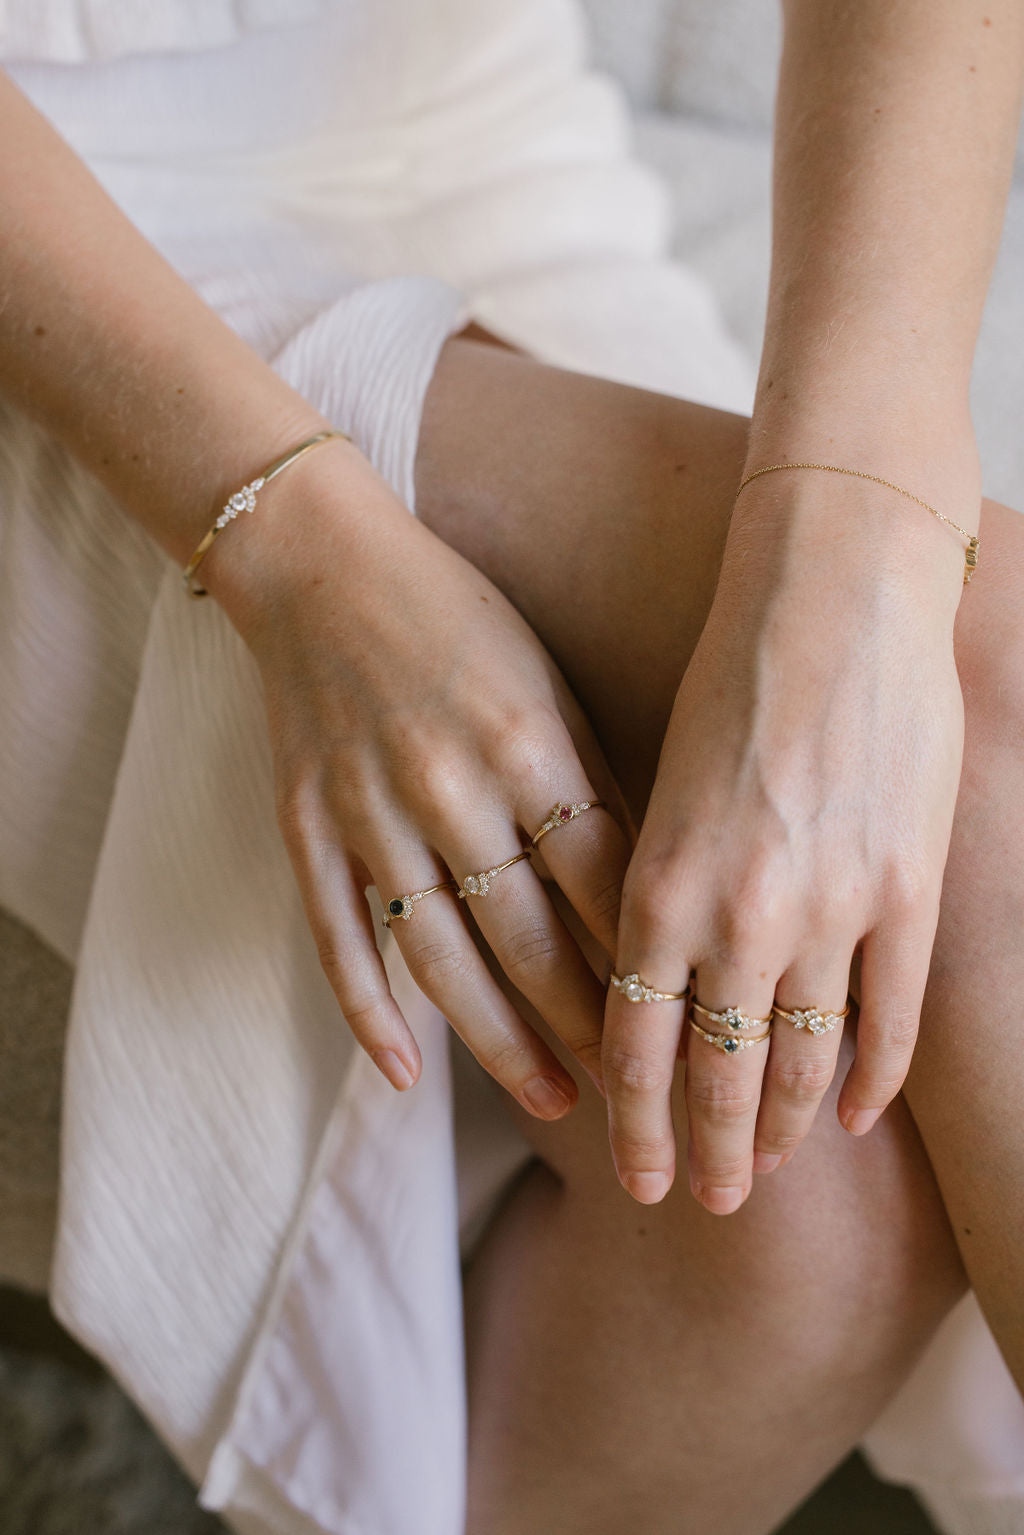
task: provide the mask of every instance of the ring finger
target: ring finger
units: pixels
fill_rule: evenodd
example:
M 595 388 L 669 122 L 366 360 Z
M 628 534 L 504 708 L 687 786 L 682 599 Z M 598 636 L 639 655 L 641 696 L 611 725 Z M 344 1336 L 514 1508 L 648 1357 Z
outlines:
M 547 1119 L 558 1118 L 571 1107 L 577 1096 L 576 1085 L 539 1034 L 523 1020 L 492 977 L 476 945 L 456 897 L 455 882 L 447 872 L 427 863 L 422 846 L 407 847 L 374 871 L 392 930 L 413 980 L 445 1016 L 483 1067 L 533 1115 Z M 404 911 L 389 912 L 389 905 L 403 903 Z M 418 881 L 408 884 L 410 871 L 418 873 Z

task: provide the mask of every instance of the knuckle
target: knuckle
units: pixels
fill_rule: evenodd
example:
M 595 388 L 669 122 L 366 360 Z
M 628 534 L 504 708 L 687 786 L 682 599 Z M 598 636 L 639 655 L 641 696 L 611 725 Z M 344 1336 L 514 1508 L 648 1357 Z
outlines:
M 666 1154 L 670 1149 L 665 1138 L 644 1134 L 631 1130 L 617 1129 L 613 1136 L 617 1165 L 624 1170 L 637 1171 L 660 1168 L 665 1164 Z
M 489 1074 L 503 1085 L 515 1091 L 525 1085 L 536 1073 L 537 1069 L 527 1049 L 519 1039 L 505 1038 L 492 1044 L 479 1057 Z
M 757 1096 L 742 1085 L 714 1076 L 696 1076 L 690 1072 L 687 1084 L 687 1102 L 691 1118 L 700 1120 L 713 1128 L 729 1126 L 753 1116 L 757 1106 Z
M 793 1151 L 802 1144 L 805 1138 L 805 1133 L 788 1133 L 768 1127 L 759 1132 L 756 1143 L 756 1150 L 772 1154 L 784 1155 Z
M 442 989 L 447 985 L 465 978 L 471 968 L 471 959 L 468 953 L 448 944 L 427 942 L 406 948 L 403 955 L 407 967 L 414 981 L 427 994 Z
M 318 794 L 314 786 L 308 783 L 292 783 L 278 789 L 275 798 L 276 819 L 282 836 L 288 846 L 303 845 L 315 837 L 322 820 Z
M 498 957 L 507 976 L 513 980 L 523 976 L 544 979 L 553 976 L 560 967 L 561 951 L 557 935 L 548 927 L 537 925 L 519 930 L 503 938 L 498 949 Z
M 776 1063 L 769 1068 L 769 1079 L 772 1090 L 788 1101 L 799 1105 L 819 1102 L 832 1081 L 835 1067 L 833 1058 L 797 1058 L 790 1061 Z
M 741 1157 L 737 1156 L 733 1157 L 718 1155 L 713 1151 L 701 1153 L 698 1148 L 696 1158 L 696 1168 L 701 1182 L 713 1186 L 723 1187 L 746 1183 L 750 1173 L 752 1153 Z
M 889 916 L 908 921 L 920 920 L 925 913 L 931 910 L 933 903 L 933 883 L 925 865 L 907 860 L 898 864 L 889 870 L 885 883 L 884 902 Z
M 903 1055 L 908 1054 L 913 1050 L 917 1038 L 919 1026 L 919 1018 L 916 1012 L 908 1010 L 899 1010 L 888 1015 L 883 1021 L 882 1034 L 887 1046 Z
M 648 1094 L 666 1090 L 671 1086 L 672 1074 L 660 1062 L 631 1046 L 624 1044 L 613 1044 L 604 1048 L 602 1062 L 606 1084 L 614 1090 L 630 1094 Z

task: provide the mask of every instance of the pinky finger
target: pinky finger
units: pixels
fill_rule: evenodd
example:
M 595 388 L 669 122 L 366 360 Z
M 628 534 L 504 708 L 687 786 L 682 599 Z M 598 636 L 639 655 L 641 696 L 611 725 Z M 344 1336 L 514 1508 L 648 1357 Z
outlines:
M 840 1122 L 852 1135 L 866 1134 L 901 1089 L 908 1072 L 917 1038 L 935 927 L 920 923 L 899 929 L 875 930 L 864 939 L 861 970 L 861 1001 L 857 1032 L 856 1056 L 843 1085 L 838 1104 Z
M 285 835 L 319 960 L 353 1036 L 395 1088 L 403 1091 L 416 1083 L 422 1061 L 416 1041 L 390 991 L 386 971 L 376 945 L 371 912 L 345 852 L 329 835 L 312 833 L 307 829 L 300 837 Z

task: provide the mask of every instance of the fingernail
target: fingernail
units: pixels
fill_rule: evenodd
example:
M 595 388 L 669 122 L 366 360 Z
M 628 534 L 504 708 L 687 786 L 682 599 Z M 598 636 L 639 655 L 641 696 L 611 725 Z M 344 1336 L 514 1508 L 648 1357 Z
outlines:
M 401 1058 L 393 1051 L 388 1048 L 372 1052 L 372 1059 L 379 1069 L 397 1090 L 404 1091 L 413 1085 L 415 1080 L 414 1075 Z
M 622 1174 L 621 1179 L 624 1188 L 634 1199 L 643 1204 L 656 1204 L 667 1194 L 671 1181 L 668 1175 L 662 1172 L 634 1172 Z
M 736 1211 L 743 1204 L 748 1190 L 741 1187 L 709 1187 L 697 1184 L 694 1188 L 695 1195 L 708 1211 L 717 1215 L 727 1215 Z
M 771 1154 L 755 1151 L 753 1159 L 753 1169 L 755 1173 L 766 1174 L 775 1170 L 782 1162 L 782 1154 Z
M 858 1136 L 867 1133 L 877 1121 L 881 1114 L 882 1110 L 863 1109 L 849 1111 L 845 1116 L 843 1122 L 849 1133 Z
M 560 1117 L 572 1107 L 573 1099 L 561 1084 L 555 1079 L 548 1077 L 538 1077 L 529 1081 L 522 1090 L 522 1095 L 529 1107 L 540 1116 L 550 1119 Z

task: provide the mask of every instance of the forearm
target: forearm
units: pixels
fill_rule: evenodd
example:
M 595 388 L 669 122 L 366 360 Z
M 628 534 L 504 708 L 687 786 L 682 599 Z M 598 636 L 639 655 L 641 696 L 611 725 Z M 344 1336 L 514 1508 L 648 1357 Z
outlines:
M 1013 0 L 784 0 L 786 35 L 777 113 L 773 255 L 769 310 L 752 436 L 751 465 L 769 448 L 799 455 L 867 451 L 879 431 L 898 441 L 905 433 L 925 444 L 967 419 L 967 389 L 978 326 L 998 242 L 1015 147 L 1024 57 L 1024 3 Z M 862 467 L 900 470 L 899 450 Z
M 185 562 L 217 512 L 221 500 L 280 452 L 327 424 L 208 308 L 127 220 L 84 166 L 6 77 L 0 77 L 0 392 L 51 430 L 178 562 Z

